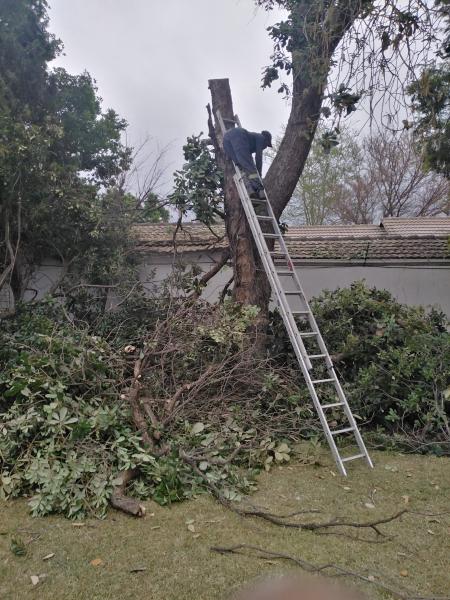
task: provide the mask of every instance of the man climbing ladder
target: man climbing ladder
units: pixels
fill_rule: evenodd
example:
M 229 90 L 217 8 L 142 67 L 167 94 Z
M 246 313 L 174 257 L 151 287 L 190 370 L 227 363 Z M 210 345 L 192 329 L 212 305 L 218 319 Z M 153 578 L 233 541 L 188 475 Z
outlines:
M 268 147 L 272 147 L 272 141 L 270 132 L 264 130 L 260 133 L 250 132 L 241 127 L 236 127 L 226 131 L 223 138 L 223 149 L 228 158 L 232 160 L 245 174 L 245 183 L 249 193 L 250 198 L 257 198 L 264 199 L 265 197 L 263 185 L 261 181 L 262 171 L 262 160 L 263 150 Z M 253 159 L 252 154 L 255 154 L 255 162 Z
M 346 463 L 363 458 L 369 467 L 373 465 L 342 387 L 334 369 L 332 361 L 296 272 L 285 241 L 265 190 L 257 173 L 253 171 L 259 183 L 258 189 L 252 185 L 249 192 L 246 174 L 250 172 L 249 156 L 253 170 L 252 147 L 247 136 L 258 136 L 263 134 L 250 134 L 240 127 L 240 122 L 237 116 L 231 122 L 239 127 L 227 131 L 219 110 L 216 115 L 223 137 L 224 150 L 234 163 L 235 171 L 234 179 L 249 226 L 285 326 L 330 448 L 340 473 L 346 475 Z M 348 446 L 338 447 L 342 441 L 356 445 L 358 449 L 355 455 L 353 448 L 349 454 Z

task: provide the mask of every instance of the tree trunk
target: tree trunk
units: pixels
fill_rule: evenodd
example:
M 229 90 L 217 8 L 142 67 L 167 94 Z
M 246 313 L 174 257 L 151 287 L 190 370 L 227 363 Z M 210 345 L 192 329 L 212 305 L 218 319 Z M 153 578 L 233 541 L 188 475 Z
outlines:
M 264 329 L 268 318 L 268 305 L 270 297 L 270 286 L 262 266 L 233 178 L 235 172 L 231 161 L 225 157 L 222 147 L 222 134 L 217 119 L 217 111 L 219 111 L 223 119 L 234 119 L 233 103 L 228 79 L 214 79 L 209 81 L 212 101 L 212 110 L 215 118 L 214 131 L 209 131 L 215 143 L 216 160 L 224 173 L 224 187 L 225 224 L 230 247 L 234 276 L 233 298 L 236 302 L 249 305 L 257 305 L 261 310 L 257 329 Z M 234 123 L 224 122 L 227 129 L 232 128 Z

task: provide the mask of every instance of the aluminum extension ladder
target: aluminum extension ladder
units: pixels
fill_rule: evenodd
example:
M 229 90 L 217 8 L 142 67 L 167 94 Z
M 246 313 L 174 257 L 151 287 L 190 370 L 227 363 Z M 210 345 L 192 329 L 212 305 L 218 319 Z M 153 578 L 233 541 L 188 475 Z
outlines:
M 283 236 L 267 195 L 264 190 L 265 199 L 251 199 L 249 195 L 240 169 L 235 165 L 234 179 L 251 231 L 285 326 L 335 461 L 341 475 L 347 475 L 344 463 L 364 457 L 369 467 L 374 467 L 333 366 L 331 359 L 292 262 Z M 343 434 L 352 435 L 359 449 L 357 454 L 343 456 L 337 446 L 338 438 Z M 343 411 L 349 426 L 336 429 L 331 427 L 335 418 L 332 411 Z M 223 118 L 217 110 L 216 115 L 223 135 L 226 130 Z M 278 244 L 280 250 L 270 250 L 267 244 L 269 239 Z M 237 114 L 234 119 L 234 123 L 241 127 Z M 314 373 L 317 369 L 323 373 L 317 377 Z

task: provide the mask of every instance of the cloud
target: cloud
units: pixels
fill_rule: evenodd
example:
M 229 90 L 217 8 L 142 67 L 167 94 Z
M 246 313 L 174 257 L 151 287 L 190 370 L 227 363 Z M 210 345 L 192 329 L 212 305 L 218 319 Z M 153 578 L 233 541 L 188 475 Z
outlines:
M 208 78 L 228 77 L 231 84 L 235 109 L 245 127 L 251 130 L 270 129 L 276 138 L 287 120 L 288 105 L 275 90 L 262 91 L 260 87 L 261 70 L 269 61 L 271 42 L 265 29 L 280 17 L 280 13 L 268 13 L 256 9 L 253 0 L 76 0 L 54 0 L 50 8 L 50 28 L 65 44 L 65 54 L 54 63 L 75 74 L 87 69 L 96 80 L 104 108 L 114 108 L 129 124 L 129 142 L 136 145 L 149 135 L 162 146 L 172 143 L 168 156 L 171 171 L 182 164 L 182 146 L 187 136 L 206 129 L 205 105 L 209 101 Z

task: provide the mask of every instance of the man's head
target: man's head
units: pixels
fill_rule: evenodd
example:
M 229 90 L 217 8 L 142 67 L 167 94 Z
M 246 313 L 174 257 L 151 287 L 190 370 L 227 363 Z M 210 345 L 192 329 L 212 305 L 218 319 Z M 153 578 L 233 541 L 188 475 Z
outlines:
M 266 130 L 261 131 L 261 133 L 264 138 L 266 145 L 266 147 L 272 147 L 272 137 L 270 132 Z

